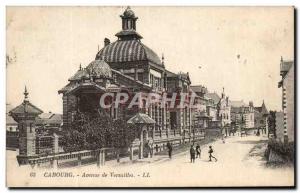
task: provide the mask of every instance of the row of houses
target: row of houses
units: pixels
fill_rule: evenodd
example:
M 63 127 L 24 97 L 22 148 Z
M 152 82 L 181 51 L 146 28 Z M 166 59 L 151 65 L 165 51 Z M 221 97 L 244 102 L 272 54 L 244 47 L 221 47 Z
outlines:
M 235 133 L 236 132 L 242 132 L 242 131 L 250 133 L 258 132 L 262 134 L 268 134 L 268 117 L 269 113 L 263 100 L 261 106 L 255 106 L 251 100 L 248 104 L 243 101 L 244 100 L 238 101 L 229 100 L 229 96 L 225 96 L 224 87 L 220 97 L 217 92 L 210 93 L 206 87 L 200 85 L 198 86 L 191 86 L 192 91 L 196 93 L 201 100 L 202 107 L 198 109 L 196 114 L 204 115 L 208 117 L 208 123 L 205 125 L 207 130 L 218 124 L 221 129 L 223 134 L 227 136 Z

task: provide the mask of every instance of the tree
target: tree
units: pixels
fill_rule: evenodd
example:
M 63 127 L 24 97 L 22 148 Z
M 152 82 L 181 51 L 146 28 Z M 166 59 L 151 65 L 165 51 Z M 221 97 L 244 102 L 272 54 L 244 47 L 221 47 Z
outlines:
M 117 149 L 124 148 L 128 148 L 135 138 L 136 133 L 136 129 L 133 125 L 129 125 L 125 120 L 114 120 L 101 110 L 94 110 L 96 111 L 83 113 L 78 111 L 74 116 L 74 120 L 69 128 L 64 131 L 62 139 L 61 144 L 66 152 L 78 151 L 85 150 L 95 150 L 106 147 L 112 147 Z

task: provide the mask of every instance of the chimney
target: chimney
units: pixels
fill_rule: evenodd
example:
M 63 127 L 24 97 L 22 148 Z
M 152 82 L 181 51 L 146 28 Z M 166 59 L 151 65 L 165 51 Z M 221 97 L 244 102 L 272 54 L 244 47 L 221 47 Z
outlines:
M 253 102 L 251 100 L 249 103 L 250 108 L 251 107 L 253 107 Z
M 108 38 L 104 38 L 104 46 L 106 46 L 110 44 L 110 40 Z

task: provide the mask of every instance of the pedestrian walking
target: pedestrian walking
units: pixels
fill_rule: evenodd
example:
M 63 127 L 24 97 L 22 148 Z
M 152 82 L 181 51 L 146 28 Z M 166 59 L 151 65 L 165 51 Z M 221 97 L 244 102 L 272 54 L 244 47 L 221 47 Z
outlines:
M 209 161 L 213 161 L 210 159 L 213 158 L 215 159 L 215 162 L 217 162 L 217 158 L 212 155 L 213 151 L 214 152 L 211 145 L 210 147 L 209 145 L 209 152 L 208 150 L 209 156 Z
M 201 158 L 201 149 L 199 144 L 197 144 L 196 149 L 196 158 L 199 158 L 197 157 Z
M 171 143 L 168 141 L 167 145 L 169 158 L 171 159 L 172 157 L 172 143 Z
M 222 141 L 225 145 L 225 138 L 223 134 L 222 137 Z
M 194 145 L 191 145 L 190 152 L 191 163 L 194 163 L 195 161 L 195 152 L 196 154 L 194 147 Z

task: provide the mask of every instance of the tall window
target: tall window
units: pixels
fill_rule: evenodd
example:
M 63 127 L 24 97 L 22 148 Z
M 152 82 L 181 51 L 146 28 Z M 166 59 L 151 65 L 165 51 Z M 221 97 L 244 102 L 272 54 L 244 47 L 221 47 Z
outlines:
M 30 123 L 30 133 L 32 133 L 32 123 Z

